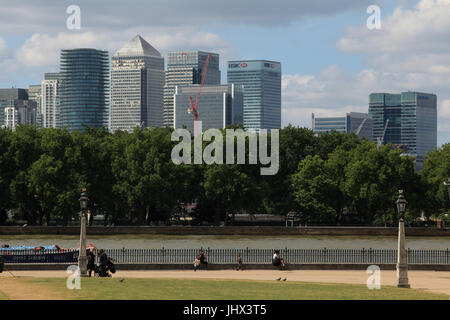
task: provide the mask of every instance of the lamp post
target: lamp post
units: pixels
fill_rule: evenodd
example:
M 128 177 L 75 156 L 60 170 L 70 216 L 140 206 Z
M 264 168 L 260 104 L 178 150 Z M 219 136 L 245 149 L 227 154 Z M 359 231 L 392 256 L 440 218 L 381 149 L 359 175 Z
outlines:
M 450 176 L 445 183 L 444 181 L 444 185 L 446 185 L 448 189 L 448 195 L 450 200 Z
M 406 210 L 406 206 L 407 202 L 403 194 L 403 190 L 399 190 L 399 195 L 396 203 L 399 216 L 398 247 L 398 258 L 396 267 L 397 273 L 397 287 L 402 288 L 410 288 L 410 285 L 408 281 L 408 269 L 406 252 L 405 243 L 405 238 L 404 215 Z
M 79 199 L 81 211 L 80 214 L 81 218 L 80 229 L 80 246 L 78 260 L 78 266 L 81 278 L 87 276 L 87 266 L 86 243 L 86 212 L 88 205 L 89 200 L 86 194 L 86 189 L 83 187 L 80 199 Z

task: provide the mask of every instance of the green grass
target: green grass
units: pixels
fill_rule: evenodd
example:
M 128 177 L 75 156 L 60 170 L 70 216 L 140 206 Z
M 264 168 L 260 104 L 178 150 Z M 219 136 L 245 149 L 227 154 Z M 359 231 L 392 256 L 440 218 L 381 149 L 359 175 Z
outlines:
M 231 280 L 200 280 L 166 279 L 134 279 L 128 278 L 121 282 L 119 278 L 106 279 L 96 278 L 82 279 L 80 290 L 66 290 L 66 279 L 57 278 L 23 279 L 31 284 L 45 287 L 55 292 L 60 293 L 62 297 L 69 299 L 104 299 L 108 300 L 147 299 L 154 300 L 158 299 L 171 300 L 204 300 L 208 299 L 217 300 L 231 299 L 236 300 L 244 299 L 255 300 L 305 300 L 377 300 L 384 299 L 388 300 L 443 299 L 448 300 L 448 295 L 430 293 L 413 289 L 401 289 L 394 287 L 385 286 L 380 290 L 369 290 L 363 285 L 337 284 L 328 284 L 293 282 Z
M 0 300 L 8 300 L 8 296 L 5 294 L 0 290 Z

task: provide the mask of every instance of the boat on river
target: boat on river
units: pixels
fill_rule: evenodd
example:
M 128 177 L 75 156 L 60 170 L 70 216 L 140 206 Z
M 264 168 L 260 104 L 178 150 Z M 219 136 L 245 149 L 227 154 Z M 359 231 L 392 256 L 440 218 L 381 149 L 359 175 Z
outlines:
M 12 263 L 78 263 L 79 248 L 62 248 L 57 245 L 51 245 L 49 246 L 12 246 L 14 247 L 4 246 L 0 248 L 0 254 L 5 264 Z M 85 250 L 89 251 L 89 248 Z

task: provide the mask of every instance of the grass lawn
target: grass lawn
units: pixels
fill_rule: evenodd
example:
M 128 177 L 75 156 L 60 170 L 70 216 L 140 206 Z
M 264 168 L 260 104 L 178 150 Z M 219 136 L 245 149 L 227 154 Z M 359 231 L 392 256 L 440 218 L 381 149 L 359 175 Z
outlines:
M 1 291 L 1 287 L 0 289 L 0 300 L 8 300 L 8 296 Z
M 214 300 L 237 299 L 262 300 L 266 299 L 297 300 L 307 299 L 316 300 L 366 300 L 385 299 L 389 300 L 438 299 L 448 300 L 448 295 L 429 293 L 413 289 L 401 289 L 394 287 L 385 286 L 380 290 L 369 290 L 363 285 L 339 284 L 327 284 L 296 282 L 257 281 L 237 280 L 202 280 L 168 279 L 145 279 L 127 278 L 120 282 L 120 278 L 105 279 L 97 278 L 82 279 L 80 290 L 66 290 L 66 279 L 60 278 L 34 278 L 17 280 L 30 285 L 39 287 L 41 286 L 56 293 L 60 294 L 61 298 L 72 299 L 147 299 L 154 300 L 158 299 L 171 300 Z

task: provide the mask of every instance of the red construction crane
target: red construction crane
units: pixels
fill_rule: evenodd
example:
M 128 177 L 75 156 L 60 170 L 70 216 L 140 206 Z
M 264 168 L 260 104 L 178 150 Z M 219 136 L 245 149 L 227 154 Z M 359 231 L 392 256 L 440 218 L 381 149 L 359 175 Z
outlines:
M 193 113 L 194 117 L 194 138 L 197 137 L 198 133 L 198 128 L 197 124 L 199 112 L 198 114 L 198 107 L 199 101 L 206 76 L 208 66 L 210 57 L 211 54 L 209 53 L 206 60 L 203 70 L 202 75 L 200 86 L 198 91 L 195 103 L 191 95 L 190 100 L 190 105 L 188 109 L 187 110 L 188 114 Z

